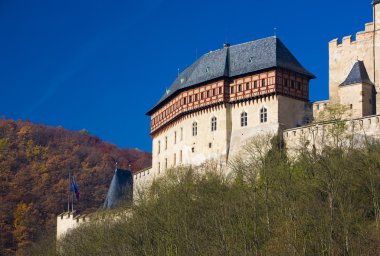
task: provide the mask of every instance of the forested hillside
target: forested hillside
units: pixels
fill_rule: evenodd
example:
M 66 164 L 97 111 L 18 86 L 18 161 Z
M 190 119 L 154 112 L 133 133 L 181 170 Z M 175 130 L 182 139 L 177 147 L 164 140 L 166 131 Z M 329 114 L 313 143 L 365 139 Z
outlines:
M 30 122 L 24 121 L 0 120 L 0 255 L 12 255 L 17 251 L 21 256 L 30 243 L 39 239 L 42 235 L 55 236 L 56 221 L 56 215 L 66 210 L 67 206 L 68 186 L 68 176 L 70 171 L 75 176 L 80 190 L 80 201 L 75 203 L 75 209 L 84 212 L 94 211 L 102 204 L 117 161 L 119 167 L 135 170 L 149 166 L 151 159 L 151 154 L 133 149 L 120 149 L 110 143 L 102 142 L 99 138 L 88 135 L 88 131 L 75 132 L 66 130 L 60 127 L 50 127 L 43 125 L 36 125 Z

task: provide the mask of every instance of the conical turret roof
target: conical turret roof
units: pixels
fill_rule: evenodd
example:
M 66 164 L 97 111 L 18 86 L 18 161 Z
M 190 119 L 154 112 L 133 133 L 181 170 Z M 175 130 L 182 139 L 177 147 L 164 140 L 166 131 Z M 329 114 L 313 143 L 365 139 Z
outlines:
M 119 203 L 123 201 L 132 200 L 133 186 L 133 177 L 132 172 L 128 170 L 116 169 L 114 175 L 107 193 L 107 196 L 103 206 L 103 209 L 110 209 L 116 207 Z
M 373 84 L 369 78 L 368 74 L 363 61 L 357 61 L 354 65 L 346 79 L 341 85 L 342 86 L 360 83 Z

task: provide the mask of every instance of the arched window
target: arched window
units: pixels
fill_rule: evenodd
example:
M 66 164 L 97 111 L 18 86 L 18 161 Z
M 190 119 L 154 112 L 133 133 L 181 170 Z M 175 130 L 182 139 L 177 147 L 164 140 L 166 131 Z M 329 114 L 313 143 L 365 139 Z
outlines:
M 247 126 L 247 113 L 246 112 L 242 112 L 241 115 L 241 127 Z
M 211 131 L 216 131 L 217 129 L 217 118 L 216 117 L 212 117 L 211 122 Z
M 264 107 L 263 106 L 260 110 L 260 122 L 263 123 L 267 122 L 267 109 Z
M 192 135 L 195 136 L 197 135 L 197 122 L 193 122 L 192 127 Z

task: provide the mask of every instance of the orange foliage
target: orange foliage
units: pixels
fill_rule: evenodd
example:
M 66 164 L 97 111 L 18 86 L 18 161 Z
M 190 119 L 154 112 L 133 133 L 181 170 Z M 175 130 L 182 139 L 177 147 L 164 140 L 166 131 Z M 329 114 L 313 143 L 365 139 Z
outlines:
M 36 125 L 30 122 L 24 121 L 0 120 L 0 255 L 12 255 L 17 251 L 22 254 L 28 246 L 43 234 L 55 235 L 55 219 L 56 215 L 66 210 L 67 206 L 68 184 L 68 172 L 74 174 L 81 192 L 81 200 L 75 203 L 75 208 L 83 213 L 93 211 L 99 208 L 103 201 L 112 176 L 116 160 L 121 168 L 128 168 L 130 165 L 132 170 L 138 170 L 150 166 L 151 154 L 133 149 L 119 149 L 114 145 L 103 142 L 98 138 L 90 135 L 86 132 L 72 132 L 59 127 L 50 127 L 42 125 Z

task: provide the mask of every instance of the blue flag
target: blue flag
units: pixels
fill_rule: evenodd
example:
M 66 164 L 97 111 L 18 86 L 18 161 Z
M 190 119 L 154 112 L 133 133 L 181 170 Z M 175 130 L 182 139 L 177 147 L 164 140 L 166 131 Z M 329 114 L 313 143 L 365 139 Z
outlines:
M 79 201 L 80 196 L 80 192 L 76 181 L 75 182 L 74 178 L 70 178 L 70 191 L 74 192 L 78 201 Z

